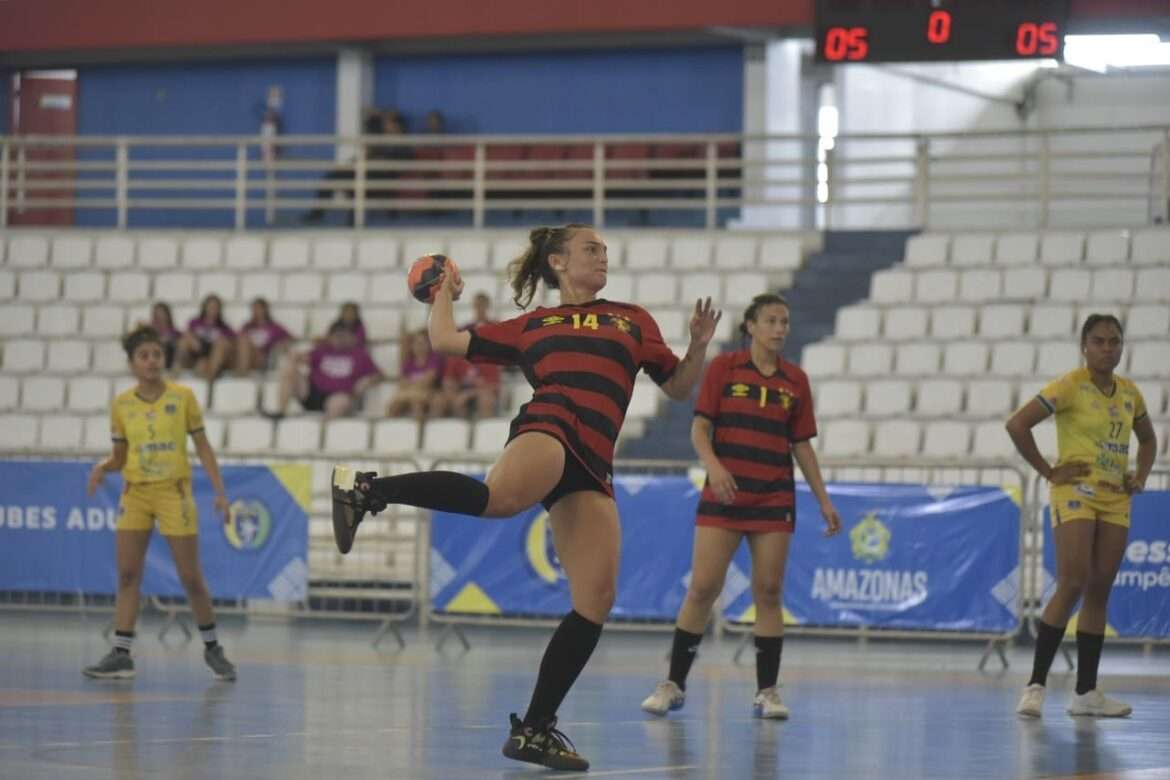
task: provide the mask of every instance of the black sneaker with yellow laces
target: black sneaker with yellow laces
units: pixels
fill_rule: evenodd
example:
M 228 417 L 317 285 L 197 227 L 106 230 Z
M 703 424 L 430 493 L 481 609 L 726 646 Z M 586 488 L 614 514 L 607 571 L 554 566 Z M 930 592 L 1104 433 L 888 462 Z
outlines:
M 337 466 L 333 468 L 331 484 L 332 490 L 332 517 L 335 542 L 339 551 L 345 555 L 352 548 L 357 528 L 366 513 L 375 514 L 386 508 L 387 503 L 376 496 L 371 489 L 373 479 L 377 476 L 375 472 L 359 472 L 344 466 Z
M 589 770 L 589 762 L 575 752 L 575 748 L 567 736 L 555 728 L 557 722 L 555 717 L 536 727 L 524 725 L 515 713 L 510 714 L 511 732 L 502 749 L 503 755 L 511 759 L 540 765 L 556 770 L 579 771 Z

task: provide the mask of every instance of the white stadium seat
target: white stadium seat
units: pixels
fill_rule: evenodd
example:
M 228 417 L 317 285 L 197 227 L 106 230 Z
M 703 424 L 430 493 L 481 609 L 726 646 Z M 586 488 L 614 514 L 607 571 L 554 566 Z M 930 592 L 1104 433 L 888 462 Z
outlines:
M 734 270 L 756 267 L 757 253 L 757 241 L 754 237 L 732 236 L 722 236 L 716 241 L 715 254 L 715 267 L 722 270 Z
M 919 383 L 916 397 L 915 410 L 918 415 L 927 417 L 950 416 L 956 414 L 961 410 L 963 397 L 963 386 L 958 380 L 950 379 L 926 379 Z
M 106 235 L 98 238 L 95 248 L 95 263 L 96 267 L 109 270 L 130 268 L 134 265 L 135 255 L 135 246 L 133 241 L 129 236 L 121 235 Z
M 1003 275 L 999 270 L 985 269 L 969 269 L 962 272 L 959 282 L 957 299 L 962 302 L 978 303 L 996 300 L 1000 298 L 1003 281 Z
M 399 268 L 399 246 L 396 239 L 388 237 L 379 236 L 363 238 L 357 243 L 357 268 L 375 271 L 386 271 Z
M 1018 304 L 991 304 L 982 307 L 979 320 L 979 335 L 986 339 L 1000 339 L 1020 336 L 1024 332 L 1025 312 L 1025 307 Z
M 893 365 L 894 349 L 892 345 L 879 342 L 854 343 L 849 347 L 848 368 L 847 373 L 852 376 L 885 376 L 889 374 Z
M 869 449 L 870 429 L 868 424 L 862 421 L 845 419 L 827 421 L 818 437 L 821 453 L 827 456 L 852 456 L 866 454 Z
M 81 372 L 89 370 L 90 354 L 90 346 L 88 342 L 73 340 L 54 340 L 49 342 L 48 349 L 47 367 L 50 372 L 68 374 Z
M 287 236 L 276 238 L 271 242 L 269 250 L 269 267 L 276 269 L 303 269 L 309 267 L 310 249 L 309 239 L 304 238 Z
M 4 430 L 4 441 L 6 448 L 19 449 L 30 449 L 37 446 L 38 417 L 21 414 L 0 415 L 0 430 Z
M 921 303 L 945 303 L 955 300 L 958 289 L 958 273 L 952 270 L 936 269 L 919 271 L 916 275 L 914 298 Z
M 455 261 L 462 272 L 482 270 L 486 270 L 490 267 L 489 263 L 491 247 L 484 238 L 473 237 L 453 238 L 448 249 L 448 253 Z
M 717 305 L 722 302 L 722 286 L 723 280 L 721 275 L 716 273 L 691 272 L 681 275 L 681 289 L 677 300 L 684 303 L 708 297 L 712 299 L 713 304 Z
M 913 299 L 914 289 L 914 272 L 895 268 L 877 271 L 872 277 L 870 298 L 877 303 L 902 303 L 909 302 Z
M 59 377 L 35 376 L 24 379 L 22 385 L 22 408 L 26 410 L 43 411 L 54 411 L 64 408 L 66 387 L 63 379 Z
M 634 296 L 634 276 L 628 273 L 612 272 L 607 275 L 606 286 L 602 294 L 606 299 L 618 301 L 631 301 Z
M 1005 266 L 1032 265 L 1037 260 L 1039 248 L 1039 236 L 1034 233 L 1003 234 L 996 240 L 995 259 L 996 265 Z
M 243 235 L 230 237 L 226 242 L 224 248 L 224 267 L 236 270 L 250 270 L 264 267 L 265 263 L 267 246 L 262 239 L 254 236 Z
M 1170 337 L 1170 306 L 1155 305 L 1139 305 L 1131 306 L 1125 319 L 1125 337 L 1130 338 L 1161 337 Z
M 901 344 L 897 347 L 894 368 L 894 373 L 900 376 L 931 376 L 938 372 L 941 362 L 941 347 L 936 343 L 916 342 Z
M 140 303 L 150 299 L 150 278 L 146 273 L 135 271 L 122 271 L 109 274 L 108 295 L 110 301 L 128 303 Z
M 1166 267 L 1140 269 L 1136 280 L 1135 295 L 1135 301 L 1148 302 L 1157 301 L 1170 302 L 1170 266 Z
M 913 237 L 908 240 L 905 253 L 905 264 L 910 267 L 922 267 L 945 266 L 947 262 L 951 239 L 949 235 L 943 234 L 922 234 Z
M 226 273 L 207 272 L 197 275 L 197 299 L 201 301 L 211 295 L 219 296 L 221 300 L 228 302 L 238 300 L 238 276 L 234 273 Z
M 1109 268 L 1111 269 L 1099 269 L 1092 272 L 1091 291 L 1088 300 L 1095 302 L 1110 302 L 1125 303 L 1130 301 L 1134 296 L 1135 275 L 1133 270 Z
M 128 370 L 128 360 L 125 352 L 117 341 L 113 340 L 96 342 L 93 346 L 91 363 L 93 372 L 103 374 L 125 374 Z
M 636 382 L 633 389 L 630 402 L 627 408 L 627 416 L 633 419 L 651 417 L 657 413 L 662 391 L 650 381 L 642 380 Z
M 1010 412 L 1013 408 L 1013 385 L 1009 380 L 997 379 L 974 379 L 967 384 L 966 401 L 966 414 L 975 417 L 1002 416 Z
M 805 347 L 801 357 L 800 364 L 803 370 L 811 377 L 838 376 L 844 374 L 846 355 L 846 347 L 840 344 L 824 343 L 815 343 Z
M 1137 377 L 1160 377 L 1164 381 L 1170 361 L 1170 341 L 1163 340 L 1134 342 L 1126 346 L 1129 353 L 1128 374 Z
M 0 269 L 0 301 L 5 301 L 10 300 L 16 297 L 16 274 L 13 270 Z
M 644 273 L 638 275 L 636 279 L 636 289 L 634 299 L 640 306 L 653 306 L 674 303 L 676 299 L 676 285 L 677 275 L 673 273 Z
M 258 387 L 256 382 L 249 378 L 225 377 L 220 379 L 213 385 L 211 410 L 215 413 L 229 415 L 240 414 L 252 414 L 257 410 L 258 398 Z
M 801 268 L 804 258 L 804 250 L 800 238 L 786 237 L 765 238 L 761 243 L 759 253 L 759 267 L 763 269 L 795 271 Z
M 689 316 L 680 309 L 662 309 L 651 312 L 663 338 L 667 343 L 689 336 L 687 331 Z
M 997 376 L 1023 376 L 1032 374 L 1035 366 L 1035 347 L 1033 343 L 1024 341 L 999 342 L 994 345 L 991 364 L 991 374 Z
M 704 236 L 679 236 L 673 242 L 671 252 L 670 265 L 672 269 L 681 270 L 708 269 L 712 264 L 712 241 Z
M 941 306 L 933 310 L 931 314 L 931 336 L 936 339 L 948 340 L 968 338 L 974 335 L 976 330 L 976 309 L 969 306 Z
M 393 455 L 417 455 L 420 431 L 418 423 L 412 419 L 384 419 L 375 423 L 374 432 L 373 451 L 380 454 Z
M 324 237 L 316 240 L 313 245 L 311 267 L 317 270 L 342 270 L 351 268 L 353 264 L 353 244 L 349 238 L 339 237 Z
M 259 272 L 243 275 L 240 282 L 239 296 L 241 300 L 248 301 L 261 297 L 268 299 L 272 304 L 279 296 L 281 276 L 275 273 Z M 156 297 L 160 297 L 156 291 Z
M 1002 285 L 1002 297 L 1007 300 L 1033 300 L 1043 298 L 1047 292 L 1048 284 L 1048 276 L 1045 269 L 1036 267 L 1023 267 L 1004 269 Z
M 41 447 L 52 450 L 75 450 L 82 445 L 84 433 L 84 418 L 71 416 L 52 415 L 43 417 L 40 423 L 39 442 Z
M 1130 253 L 1130 237 L 1128 231 L 1118 230 L 1108 230 L 1092 232 L 1088 238 L 1086 250 L 1086 262 L 1091 265 L 1111 265 L 1122 264 L 1128 261 Z
M 507 418 L 492 418 L 477 421 L 474 426 L 472 452 L 478 455 L 488 455 L 495 456 L 504 449 L 510 430 L 511 420 Z
M 470 302 L 476 294 L 481 293 L 486 294 L 490 300 L 494 302 L 498 299 L 501 280 L 498 275 L 490 272 L 478 273 L 462 273 L 464 288 L 461 298 L 462 301 Z
M 109 414 L 94 414 L 86 417 L 84 423 L 84 430 L 82 446 L 89 452 L 104 452 L 112 449 L 112 438 Z
M 1161 265 L 1170 264 L 1170 228 L 1149 228 L 1135 231 L 1132 237 L 1131 256 L 1131 262 L 1136 265 Z
M 738 272 L 726 275 L 723 300 L 726 306 L 730 307 L 741 306 L 745 307 L 751 303 L 752 299 L 756 296 L 770 291 L 768 278 L 764 273 Z M 725 317 L 729 324 L 731 318 Z
M 882 334 L 888 339 L 897 341 L 924 338 L 929 329 L 929 321 L 930 309 L 924 307 L 900 306 L 886 311 L 884 318 L 883 330 Z
M 58 273 L 47 271 L 23 271 L 18 278 L 18 297 L 25 302 L 44 302 L 56 300 L 60 296 L 61 288 L 61 278 Z
M 365 302 L 369 286 L 369 278 L 365 273 L 338 272 L 327 275 L 327 299 L 331 301 L 344 301 Z
M 19 408 L 19 393 L 20 383 L 18 378 L 14 376 L 10 376 L 0 375 L 0 411 L 10 411 Z
M 624 262 L 625 242 L 621 237 L 614 235 L 610 235 L 605 238 L 606 242 L 606 251 L 608 263 L 611 268 L 621 267 Z M 507 265 L 502 266 L 496 265 L 496 258 L 495 253 L 501 244 L 493 245 L 492 267 L 502 269 Z M 513 258 L 525 249 L 522 243 L 519 249 L 512 254 Z
M 522 238 L 510 236 L 493 241 L 491 249 L 490 267 L 501 272 L 506 269 L 512 261 L 526 251 L 526 241 Z M 612 241 L 606 240 L 609 247 L 607 252 L 610 269 L 622 266 L 620 260 L 613 251 Z
M 139 241 L 137 256 L 139 267 L 147 269 L 172 269 L 178 266 L 178 246 L 175 239 L 163 236 L 145 237 Z
M 424 255 L 434 253 L 447 254 L 447 241 L 442 235 L 412 235 L 403 242 L 401 253 L 403 265 L 408 268 L 415 260 Z
M 178 302 L 190 302 L 196 300 L 195 278 L 192 273 L 184 272 L 170 272 L 166 273 L 160 273 L 155 277 L 154 286 L 154 297 L 172 304 Z
M 661 269 L 667 267 L 667 256 L 669 246 L 666 239 L 654 236 L 637 236 L 630 240 L 627 247 L 624 268 L 637 270 L 654 269 Z
M 1035 371 L 1038 376 L 1044 378 L 1054 378 L 1077 368 L 1082 363 L 1078 341 L 1071 338 L 1059 341 L 1043 342 L 1037 344 L 1037 363 Z
M 202 236 L 185 238 L 182 247 L 182 267 L 194 270 L 213 270 L 221 267 L 223 258 L 223 245 L 218 238 Z
M 845 340 L 874 340 L 882 333 L 882 314 L 880 309 L 862 304 L 846 306 L 839 309 L 836 314 L 835 338 Z M 686 280 L 684 280 L 684 291 L 686 287 Z
M 210 446 L 217 451 L 223 447 L 226 436 L 227 421 L 218 418 L 205 416 L 203 434 L 207 439 Z M 192 437 L 188 437 L 189 450 L 194 451 L 194 442 Z
M 875 426 L 872 447 L 872 452 L 880 456 L 908 456 L 918 454 L 921 436 L 921 428 L 918 422 L 904 419 L 884 420 Z
M 283 453 L 302 454 L 318 453 L 321 449 L 322 420 L 318 417 L 285 418 L 277 423 L 275 446 L 276 450 Z
M 0 314 L 0 336 L 7 337 L 26 335 L 35 332 L 35 309 L 31 306 L 13 303 L 5 303 Z
M 1015 454 L 1014 447 L 1006 430 L 1004 420 L 988 420 L 975 425 L 973 435 L 972 449 L 971 454 L 976 457 L 989 458 L 1009 457 Z
M 93 243 L 90 237 L 83 236 L 58 236 L 53 239 L 52 248 L 51 265 L 56 268 L 69 269 L 85 268 L 89 266 L 92 258 L 93 250 Z
M 988 361 L 988 345 L 982 342 L 967 341 L 965 342 L 953 342 L 946 345 L 943 357 L 943 373 L 950 376 L 977 376 L 986 372 Z
M 81 310 L 77 306 L 69 304 L 45 306 L 40 307 L 37 316 L 37 333 L 41 335 L 58 336 L 75 336 L 79 334 L 80 327 Z
M 1041 263 L 1047 265 L 1074 265 L 1083 262 L 1085 251 L 1085 234 L 1077 232 L 1056 232 L 1044 234 L 1041 240 L 1040 259 Z
M 1074 332 L 1074 309 L 1071 305 L 1052 304 L 1050 305 L 1038 305 L 1032 308 L 1029 320 L 1028 333 L 1032 336 L 1041 338 L 1064 337 Z
M 10 240 L 8 246 L 6 264 L 16 268 L 42 268 L 49 264 L 49 242 L 44 236 L 16 236 Z
M 817 391 L 816 413 L 818 417 L 829 418 L 856 414 L 861 409 L 862 391 L 862 383 L 855 381 L 828 381 L 819 384 Z
M 369 421 L 362 419 L 336 419 L 325 424 L 325 433 L 324 448 L 325 452 L 355 454 L 368 452 L 371 438 Z
M 125 329 L 125 311 L 122 307 L 104 306 L 92 306 L 84 309 L 82 319 L 82 328 L 86 336 L 93 337 L 120 337 L 124 335 Z
M 425 453 L 432 455 L 452 455 L 463 454 L 467 452 L 470 440 L 470 422 L 460 419 L 438 419 L 427 421 L 422 428 L 421 450 Z
M 92 272 L 73 272 L 65 275 L 64 280 L 64 299 L 73 302 L 91 302 L 103 300 L 105 296 L 105 274 Z
M 950 420 L 928 422 L 926 426 L 922 444 L 922 455 L 929 457 L 959 457 L 967 455 L 970 448 L 971 430 L 967 423 Z
M 954 266 L 983 266 L 991 264 L 995 243 L 995 234 L 986 233 L 954 236 L 951 243 L 950 264 Z
M 228 424 L 226 440 L 226 448 L 230 451 L 238 453 L 260 453 L 269 451 L 272 447 L 273 435 L 273 424 L 266 419 L 254 417 L 231 420 Z
M 320 273 L 291 273 L 283 276 L 280 299 L 287 303 L 300 303 L 304 304 L 321 302 L 323 298 L 323 278 Z
M 14 374 L 24 374 L 38 372 L 44 368 L 44 341 L 36 341 L 25 339 L 14 339 L 4 344 L 4 367 L 5 373 Z
M 911 406 L 912 392 L 911 382 L 899 380 L 878 380 L 867 382 L 865 396 L 865 413 L 870 416 L 887 416 L 900 415 L 908 412 Z
M 100 412 L 108 409 L 112 398 L 112 386 L 109 380 L 102 377 L 83 376 L 70 379 L 68 389 L 68 408 L 73 411 L 82 412 Z
M 1056 301 L 1080 302 L 1089 299 L 1092 277 L 1091 271 L 1076 269 L 1056 269 L 1051 274 L 1049 286 L 1049 298 Z

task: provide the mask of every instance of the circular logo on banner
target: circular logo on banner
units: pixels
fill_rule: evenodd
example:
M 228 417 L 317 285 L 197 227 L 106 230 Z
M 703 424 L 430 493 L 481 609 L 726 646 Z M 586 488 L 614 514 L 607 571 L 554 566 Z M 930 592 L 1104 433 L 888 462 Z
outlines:
M 878 517 L 876 513 L 870 512 L 849 532 L 852 551 L 855 558 L 865 563 L 873 563 L 886 558 L 889 552 L 891 533 L 889 529 Z
M 271 516 L 265 504 L 257 499 L 239 499 L 231 503 L 229 520 L 224 527 L 225 536 L 233 547 L 240 550 L 255 550 L 260 548 L 266 543 L 271 531 Z
M 548 527 L 548 512 L 541 512 L 534 519 L 530 525 L 526 535 L 526 553 L 529 563 L 537 575 L 544 581 L 550 584 L 555 584 L 560 579 L 564 579 L 565 575 L 559 563 L 552 540 L 552 536 Z

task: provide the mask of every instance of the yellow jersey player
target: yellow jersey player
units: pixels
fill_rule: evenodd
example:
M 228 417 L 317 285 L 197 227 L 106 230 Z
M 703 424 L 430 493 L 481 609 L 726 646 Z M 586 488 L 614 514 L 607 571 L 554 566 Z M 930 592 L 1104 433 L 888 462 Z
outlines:
M 130 652 L 138 610 L 139 592 L 148 545 L 156 522 L 169 544 L 177 571 L 205 644 L 204 659 L 219 680 L 235 680 L 236 672 L 217 640 L 214 613 L 199 561 L 197 513 L 191 490 L 191 468 L 187 456 L 186 437 L 191 436 L 201 463 L 213 484 L 215 509 L 226 518 L 229 506 L 216 458 L 203 430 L 202 412 L 190 388 L 163 380 L 164 348 L 158 332 L 144 325 L 122 339 L 137 386 L 116 396 L 111 407 L 112 454 L 92 468 L 87 492 L 92 496 L 108 472 L 123 471 L 124 484 L 116 532 L 117 588 L 115 602 L 115 636 L 113 649 L 96 664 L 82 670 L 87 677 L 132 679 L 136 672 Z
M 1092 314 L 1086 320 L 1081 331 L 1081 348 L 1086 365 L 1051 382 L 1008 420 L 1007 429 L 1019 453 L 1051 484 L 1050 499 L 1057 567 L 1057 588 L 1038 622 L 1033 674 L 1016 708 L 1021 716 L 1040 717 L 1047 675 L 1078 599 L 1082 602 L 1077 627 L 1078 664 L 1076 690 L 1067 709 L 1074 716 L 1126 717 L 1132 707 L 1106 696 L 1097 688 L 1097 676 L 1105 629 L 1107 601 L 1127 545 L 1131 497 L 1142 490 L 1155 460 L 1156 438 L 1142 396 L 1133 382 L 1114 374 L 1123 350 L 1122 324 L 1112 315 Z M 1049 415 L 1055 415 L 1058 441 L 1058 462 L 1051 466 L 1039 452 L 1030 429 Z M 1137 473 L 1127 471 L 1131 431 L 1138 439 Z

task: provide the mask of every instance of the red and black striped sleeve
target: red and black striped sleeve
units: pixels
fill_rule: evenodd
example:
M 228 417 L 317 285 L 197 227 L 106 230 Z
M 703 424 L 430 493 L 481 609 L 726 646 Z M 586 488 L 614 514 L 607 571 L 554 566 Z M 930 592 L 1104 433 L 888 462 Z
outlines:
M 470 328 L 470 340 L 465 358 L 473 363 L 504 365 L 517 365 L 521 363 L 522 354 L 520 342 L 530 315 L 526 313 L 518 317 L 497 322 L 489 322 L 477 324 Z
M 798 377 L 799 394 L 797 399 L 795 411 L 788 425 L 788 437 L 793 444 L 809 440 L 817 435 L 817 431 L 812 394 L 807 375 L 801 370 Z
M 717 418 L 730 363 L 727 354 L 716 356 L 706 368 L 698 399 L 694 409 L 694 414 L 713 421 Z
M 642 336 L 640 366 L 654 382 L 660 386 L 670 379 L 679 364 L 680 360 L 665 343 L 656 322 L 647 311 L 639 309 L 639 324 Z

